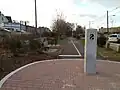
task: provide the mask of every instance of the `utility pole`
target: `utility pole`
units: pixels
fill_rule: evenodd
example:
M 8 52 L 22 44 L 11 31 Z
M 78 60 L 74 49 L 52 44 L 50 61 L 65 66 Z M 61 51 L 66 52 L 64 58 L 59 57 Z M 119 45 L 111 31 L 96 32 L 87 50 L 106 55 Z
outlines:
M 21 32 L 22 21 L 20 21 L 20 30 Z
M 91 27 L 91 21 L 89 21 L 89 30 Z
M 109 33 L 109 19 L 108 10 L 107 13 L 107 33 Z
M 35 1 L 35 31 L 37 35 L 37 7 L 36 0 Z

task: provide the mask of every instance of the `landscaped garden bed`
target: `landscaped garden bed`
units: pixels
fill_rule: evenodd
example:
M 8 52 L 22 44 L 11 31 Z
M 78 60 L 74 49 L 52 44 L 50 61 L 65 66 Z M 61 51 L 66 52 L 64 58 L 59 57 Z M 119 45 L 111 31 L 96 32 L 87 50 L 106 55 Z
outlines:
M 8 38 L 4 37 L 1 43 L 0 52 L 0 80 L 5 76 L 16 69 L 28 64 L 31 63 L 38 61 L 48 60 L 52 59 L 56 59 L 59 57 L 57 56 L 58 54 L 53 55 L 53 53 L 51 56 L 51 53 L 44 52 L 45 50 L 44 45 L 38 40 L 33 39 L 35 38 L 25 39 L 21 39 L 20 37 L 15 38 L 11 37 L 13 38 Z M 57 51 L 58 51 L 61 49 L 59 48 Z

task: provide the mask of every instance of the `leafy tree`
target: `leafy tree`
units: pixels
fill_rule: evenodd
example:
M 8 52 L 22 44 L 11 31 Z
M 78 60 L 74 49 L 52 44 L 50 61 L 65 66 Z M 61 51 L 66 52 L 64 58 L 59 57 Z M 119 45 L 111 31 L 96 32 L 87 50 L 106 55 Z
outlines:
M 84 30 L 79 24 L 76 29 L 76 33 L 79 34 L 83 34 L 84 32 Z
M 72 36 L 72 31 L 74 27 L 74 24 L 72 23 L 67 22 L 67 26 L 66 35 L 68 36 Z
M 100 34 L 100 37 L 97 38 L 97 45 L 100 47 L 102 47 L 106 44 L 107 40 L 107 38 L 103 35 L 105 34 Z
M 73 37 L 76 37 L 76 31 L 73 31 Z

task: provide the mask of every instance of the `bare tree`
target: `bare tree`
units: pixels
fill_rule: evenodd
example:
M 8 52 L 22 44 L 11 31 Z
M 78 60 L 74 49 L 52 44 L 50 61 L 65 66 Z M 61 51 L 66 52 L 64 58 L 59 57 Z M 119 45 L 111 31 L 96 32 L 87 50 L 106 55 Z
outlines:
M 57 13 L 57 18 L 53 21 L 52 28 L 53 31 L 56 32 L 57 32 L 59 38 L 60 35 L 65 35 L 69 32 L 72 32 L 73 27 L 74 29 L 74 24 L 67 22 L 66 22 L 64 17 L 62 13 L 58 14 Z

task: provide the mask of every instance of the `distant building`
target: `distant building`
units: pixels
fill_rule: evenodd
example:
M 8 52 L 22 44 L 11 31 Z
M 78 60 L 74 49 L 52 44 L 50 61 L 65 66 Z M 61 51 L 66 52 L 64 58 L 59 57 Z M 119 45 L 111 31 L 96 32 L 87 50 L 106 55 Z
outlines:
M 8 22 L 8 18 L 7 20 L 6 16 L 3 16 L 5 15 L 1 13 L 1 10 L 0 13 L 0 27 L 4 26 L 3 25 L 3 24 Z
M 5 16 L 10 24 L 11 22 L 12 24 L 12 20 L 11 16 Z
M 33 26 L 28 26 L 27 24 L 26 29 L 26 31 L 30 33 L 35 35 L 36 31 L 35 33 L 35 27 Z
M 26 29 L 25 25 L 19 23 L 13 22 L 12 23 L 12 19 L 11 16 L 3 16 L 5 15 L 1 13 L 1 10 L 0 12 L 0 27 L 4 29 L 7 29 L 13 31 L 17 31 L 26 30 Z
M 18 23 L 4 23 L 3 28 L 13 31 L 18 31 L 18 32 L 22 30 L 26 31 L 26 26 L 22 24 Z
M 49 28 L 45 27 L 39 27 L 38 29 L 37 27 L 37 32 L 40 36 L 41 35 L 45 32 L 51 32 Z M 32 34 L 36 34 L 35 27 L 33 26 L 28 26 L 27 24 L 26 29 L 26 31 L 32 33 Z
M 120 33 L 120 27 L 111 27 L 113 28 L 109 28 L 109 33 Z M 107 28 L 100 28 L 99 31 L 101 33 L 107 33 Z
M 39 27 L 37 30 L 39 34 L 40 32 L 41 36 L 44 32 L 51 32 L 51 30 L 49 28 L 45 27 Z

